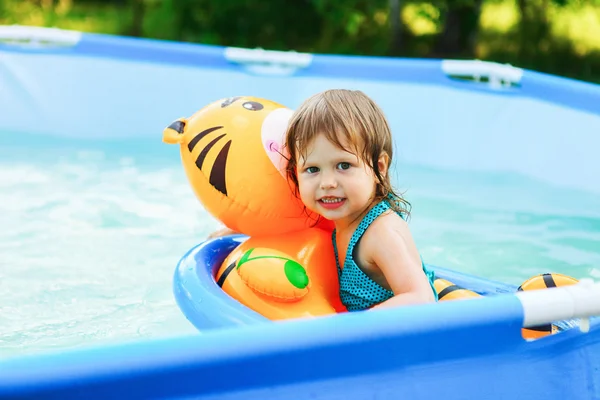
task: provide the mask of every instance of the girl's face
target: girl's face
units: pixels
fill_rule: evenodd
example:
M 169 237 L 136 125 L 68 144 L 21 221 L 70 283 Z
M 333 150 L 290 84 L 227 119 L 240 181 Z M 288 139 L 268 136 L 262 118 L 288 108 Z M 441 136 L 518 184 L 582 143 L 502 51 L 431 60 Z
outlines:
M 305 206 L 310 210 L 319 214 L 325 218 L 334 221 L 337 226 L 347 225 L 358 219 L 366 210 L 372 202 L 375 195 L 376 185 L 376 178 L 371 168 L 356 155 L 343 150 L 330 141 L 323 135 L 319 133 L 309 145 L 306 152 L 306 158 L 298 155 L 297 173 L 300 196 Z M 382 157 L 378 166 L 381 171 L 387 171 L 387 157 Z M 343 148 L 351 148 L 348 143 L 342 142 Z

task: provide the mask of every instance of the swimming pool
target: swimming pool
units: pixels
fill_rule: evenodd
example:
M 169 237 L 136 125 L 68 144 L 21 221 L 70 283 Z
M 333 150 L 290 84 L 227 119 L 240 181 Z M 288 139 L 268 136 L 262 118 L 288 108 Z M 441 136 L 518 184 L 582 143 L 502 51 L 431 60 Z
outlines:
M 413 204 L 412 230 L 425 260 L 430 263 L 515 284 L 539 272 L 560 272 L 580 278 L 600 276 L 600 163 L 596 155 L 600 142 L 600 89 L 596 86 L 514 69 L 499 69 L 494 73 L 512 82 L 508 87 L 448 78 L 448 73 L 456 73 L 456 65 L 430 60 L 404 60 L 327 56 L 293 57 L 281 65 L 253 66 L 239 62 L 244 53 L 223 53 L 223 48 L 72 33 L 63 35 L 60 47 L 0 46 L 0 105 L 4 111 L 0 116 L 0 226 L 5 227 L 0 234 L 0 294 L 11 301 L 0 304 L 0 357 L 95 344 L 196 332 L 175 305 L 171 291 L 172 272 L 179 257 L 218 225 L 204 212 L 188 187 L 176 151 L 160 142 L 162 128 L 176 118 L 189 114 L 215 99 L 242 94 L 269 98 L 293 108 L 309 95 L 329 87 L 359 88 L 379 102 L 389 118 L 398 144 L 395 182 Z

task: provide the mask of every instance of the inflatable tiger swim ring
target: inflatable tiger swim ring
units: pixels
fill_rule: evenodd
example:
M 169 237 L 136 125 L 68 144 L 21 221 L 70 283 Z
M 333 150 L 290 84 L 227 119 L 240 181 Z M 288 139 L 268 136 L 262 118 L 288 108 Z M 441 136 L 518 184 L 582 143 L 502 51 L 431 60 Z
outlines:
M 518 287 L 517 291 L 538 290 L 576 284 L 579 280 L 559 273 L 545 273 L 529 278 Z M 481 297 L 480 294 L 454 284 L 444 279 L 438 278 L 434 281 L 435 288 L 438 293 L 439 301 L 448 301 L 466 299 Z M 523 338 L 530 340 L 538 339 L 558 332 L 557 326 L 553 324 L 546 324 L 545 325 L 523 328 L 521 330 Z
M 577 279 L 558 273 L 545 273 L 531 277 L 518 287 L 518 291 L 539 290 L 554 287 L 573 285 L 579 282 Z M 546 324 L 537 326 L 525 328 L 522 329 L 523 338 L 531 339 L 538 339 L 558 332 L 557 326 L 553 324 Z
M 339 288 L 334 256 L 331 244 L 332 223 L 308 212 L 291 190 L 285 174 L 286 156 L 283 144 L 286 127 L 292 111 L 280 104 L 261 98 L 240 96 L 218 100 L 199 110 L 190 117 L 176 120 L 163 130 L 163 142 L 180 145 L 181 159 L 189 182 L 195 194 L 207 211 L 229 228 L 250 237 L 232 252 L 223 263 L 215 277 L 216 283 L 229 295 L 251 309 L 272 320 L 325 315 L 345 311 L 338 294 Z

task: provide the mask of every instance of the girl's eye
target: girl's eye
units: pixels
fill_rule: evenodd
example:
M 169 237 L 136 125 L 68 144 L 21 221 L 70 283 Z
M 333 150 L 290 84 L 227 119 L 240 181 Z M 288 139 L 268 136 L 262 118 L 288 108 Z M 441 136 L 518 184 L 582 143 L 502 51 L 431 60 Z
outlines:
M 308 167 L 306 170 L 307 172 L 311 174 L 314 173 L 318 172 L 318 168 L 316 167 Z
M 350 163 L 346 162 L 342 162 L 338 164 L 338 168 L 344 170 L 346 170 L 350 168 Z

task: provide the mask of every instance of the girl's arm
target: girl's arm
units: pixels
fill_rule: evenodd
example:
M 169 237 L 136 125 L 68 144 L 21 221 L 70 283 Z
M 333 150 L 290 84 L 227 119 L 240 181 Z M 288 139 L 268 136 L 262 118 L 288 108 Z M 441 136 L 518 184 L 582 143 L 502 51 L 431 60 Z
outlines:
M 434 302 L 434 296 L 428 279 L 423 270 L 421 259 L 407 224 L 405 221 L 392 214 L 388 214 L 377 219 L 368 229 L 363 238 L 362 249 L 366 259 L 370 260 L 380 269 L 389 285 L 395 296 L 373 307 L 380 308 Z

